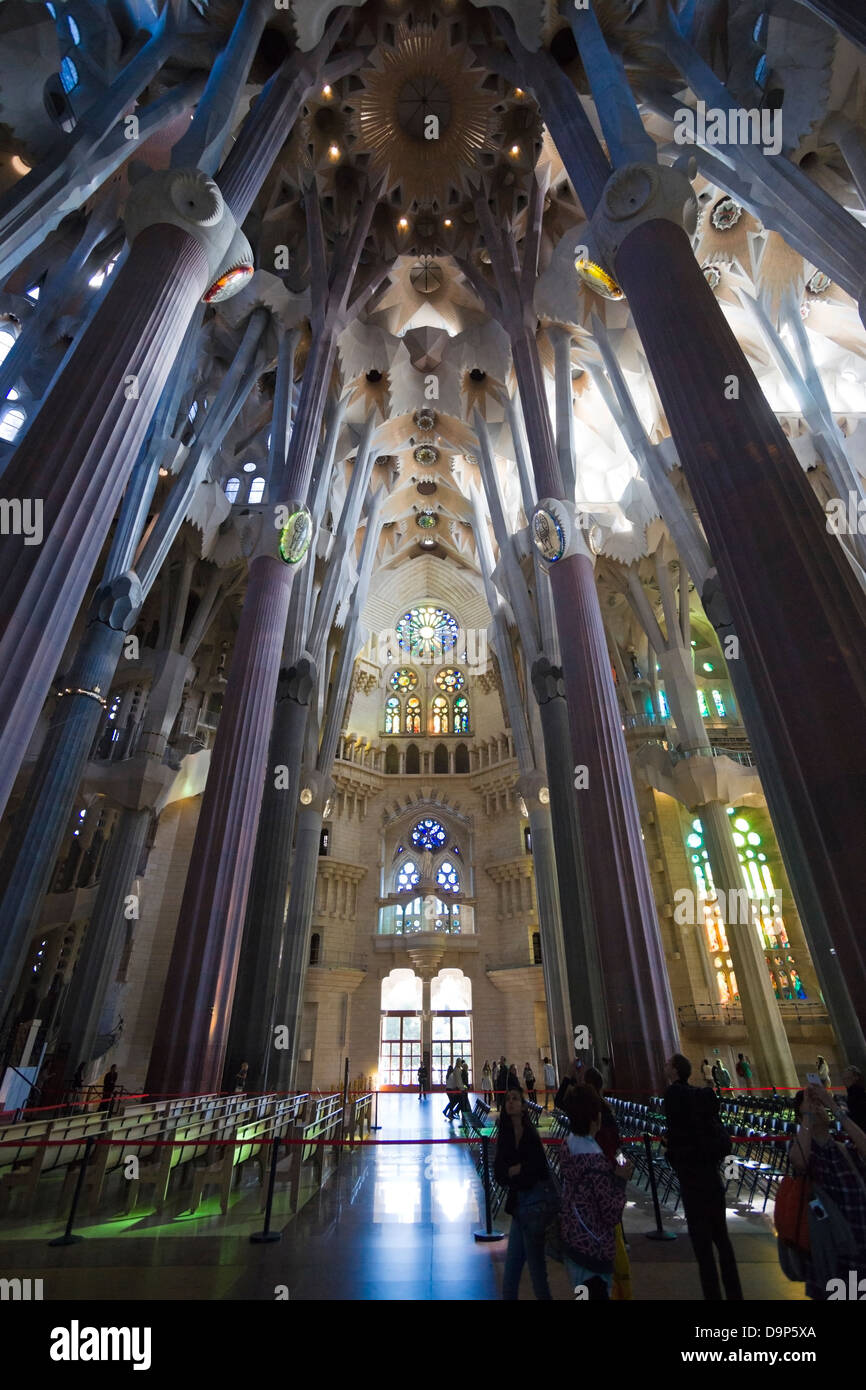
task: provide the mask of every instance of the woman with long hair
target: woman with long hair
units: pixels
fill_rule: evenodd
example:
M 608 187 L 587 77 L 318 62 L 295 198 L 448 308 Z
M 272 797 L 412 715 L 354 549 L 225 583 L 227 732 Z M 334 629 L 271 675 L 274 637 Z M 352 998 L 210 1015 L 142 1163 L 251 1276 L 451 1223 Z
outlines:
M 525 1100 L 519 1088 L 510 1087 L 504 1100 L 497 1137 L 494 1173 L 498 1183 L 508 1188 L 505 1210 L 512 1218 L 503 1279 L 503 1300 L 516 1302 L 524 1263 L 528 1264 L 534 1292 L 538 1300 L 550 1301 L 552 1297 L 548 1282 L 545 1252 L 545 1234 L 547 1226 L 555 1214 L 557 1199 L 544 1148 L 527 1112 Z
M 584 1287 L 592 1301 L 608 1301 L 613 1282 L 615 1250 L 615 1228 L 621 1220 L 625 1202 L 627 1180 L 633 1170 L 628 1161 L 621 1166 L 609 1163 L 597 1141 L 602 1119 L 601 1102 L 595 1091 L 587 1086 L 578 1086 L 571 1091 L 565 1104 L 572 1130 L 563 1146 L 561 1163 L 562 1203 L 560 1226 L 566 1267 L 575 1288 Z

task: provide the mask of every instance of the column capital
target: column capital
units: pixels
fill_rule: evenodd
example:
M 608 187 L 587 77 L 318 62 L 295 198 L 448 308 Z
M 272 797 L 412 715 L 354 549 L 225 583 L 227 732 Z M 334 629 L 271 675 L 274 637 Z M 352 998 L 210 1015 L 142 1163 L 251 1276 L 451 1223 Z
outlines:
M 203 298 L 206 303 L 218 302 L 235 294 L 253 276 L 254 264 L 251 248 L 216 183 L 198 169 L 155 170 L 135 184 L 126 203 L 123 220 L 130 245 L 148 227 L 158 224 L 175 225 L 197 241 L 207 257 L 209 280 Z
M 544 705 L 556 699 L 564 699 L 565 693 L 563 674 L 561 666 L 554 666 L 546 656 L 542 656 L 534 662 L 531 671 L 531 677 L 534 694 L 539 705 Z
M 317 679 L 316 665 L 311 659 L 304 657 L 292 666 L 281 670 L 278 684 L 277 703 L 288 700 L 303 706 L 309 705 Z
M 92 599 L 88 617 L 89 624 L 97 622 L 116 631 L 130 631 L 138 618 L 143 600 L 142 585 L 134 571 L 128 570 L 98 588 Z
M 656 166 L 642 162 L 623 165 L 612 173 L 606 184 L 598 205 L 590 221 L 589 252 L 597 255 L 603 268 L 614 270 L 621 246 L 636 228 L 649 221 L 668 220 L 692 235 L 697 225 L 697 200 L 687 174 L 674 167 Z

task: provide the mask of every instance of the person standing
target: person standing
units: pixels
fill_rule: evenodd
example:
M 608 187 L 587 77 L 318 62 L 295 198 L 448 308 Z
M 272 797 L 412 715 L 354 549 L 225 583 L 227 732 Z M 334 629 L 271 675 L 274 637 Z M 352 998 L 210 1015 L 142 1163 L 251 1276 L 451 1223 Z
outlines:
M 822 1195 L 835 1205 L 848 1228 L 851 1248 L 840 1257 L 834 1277 L 840 1279 L 847 1289 L 852 1262 L 858 1282 L 866 1273 L 866 1134 L 841 1108 L 835 1096 L 824 1088 L 810 1085 L 794 1097 L 794 1111 L 800 1127 L 790 1149 L 790 1160 L 795 1175 L 810 1177 L 813 1187 L 813 1196 L 820 1202 Z M 827 1278 L 822 1282 L 815 1277 L 811 1255 L 806 1257 L 806 1294 L 813 1300 L 826 1301 L 828 1297 Z M 831 1133 L 828 1112 L 832 1112 L 849 1143 L 837 1141 Z
M 506 1087 L 506 1091 L 516 1090 L 522 1092 L 522 1086 L 517 1071 L 516 1064 L 510 1064 L 507 1074 Z
M 701 1068 L 702 1077 L 707 1085 L 713 1085 L 714 1079 L 713 1067 L 712 1067 L 707 1058 L 705 1058 L 702 1063 Z
M 459 1072 L 456 1059 L 453 1059 L 447 1074 L 445 1083 L 448 1103 L 442 1113 L 449 1121 L 454 1119 L 454 1111 L 458 1108 L 462 1086 L 462 1078 Z
M 483 1100 L 487 1104 L 488 1108 L 492 1106 L 493 1086 L 493 1079 L 491 1067 L 489 1061 L 485 1059 L 481 1077 L 481 1087 Z
M 556 1071 L 549 1057 L 545 1057 L 543 1064 L 543 1073 L 545 1092 L 545 1112 L 551 1103 L 552 1095 L 556 1089 Z
M 423 1060 L 417 1070 L 417 1077 L 419 1089 L 419 1102 L 427 1098 L 429 1083 L 429 1072 L 426 1064 Z
M 739 1053 L 735 1069 L 736 1073 L 743 1083 L 743 1089 L 751 1091 L 752 1087 L 752 1080 L 753 1074 L 751 1065 L 748 1058 L 742 1053 Z
M 739 1302 L 743 1297 L 734 1251 L 727 1230 L 724 1184 L 719 1173 L 720 1162 L 730 1149 L 730 1142 L 720 1122 L 718 1099 L 711 1089 L 690 1087 L 691 1062 L 681 1054 L 675 1054 L 666 1062 L 665 1075 L 669 1083 L 664 1098 L 664 1111 L 667 1123 L 667 1156 L 679 1179 L 684 1210 L 705 1300 L 720 1301 L 722 1297 L 714 1251 L 716 1246 L 726 1299 Z
M 825 1058 L 819 1054 L 817 1058 L 817 1063 L 816 1070 L 822 1085 L 826 1090 L 830 1090 L 830 1073 L 828 1064 Z
M 565 1101 L 565 1112 L 570 1120 L 571 1132 L 566 1138 L 561 1155 L 562 1195 L 560 1225 L 565 1265 L 574 1288 L 586 1286 L 590 1301 L 608 1301 L 613 1283 L 616 1248 L 615 1229 L 621 1221 L 626 1198 L 626 1183 L 633 1170 L 630 1163 L 610 1164 L 598 1141 L 602 1118 L 602 1103 L 595 1089 L 585 1084 L 571 1089 Z
M 234 1090 L 235 1094 L 241 1094 L 246 1092 L 248 1083 L 248 1073 L 249 1069 L 248 1062 L 243 1061 L 235 1078 Z
M 505 1055 L 500 1057 L 500 1062 L 495 1077 L 495 1087 L 496 1103 L 501 1115 L 504 1110 L 504 1104 L 508 1086 L 508 1078 L 509 1070 Z
M 504 1209 L 512 1217 L 503 1280 L 503 1301 L 518 1300 L 520 1279 L 524 1264 L 528 1264 L 534 1292 L 537 1300 L 552 1301 L 546 1269 L 544 1204 L 550 1173 L 543 1145 L 528 1115 L 520 1088 L 510 1088 L 504 1100 L 498 1131 L 494 1169 L 496 1181 L 509 1189 Z
M 524 1085 L 527 1092 L 529 1101 L 537 1104 L 536 1079 L 528 1060 L 524 1067 L 523 1073 L 524 1079 Z
M 105 1075 L 103 1079 L 102 1098 L 102 1104 L 101 1108 L 110 1114 L 114 1095 L 117 1087 L 118 1077 L 118 1069 L 116 1064 L 112 1064 L 111 1068 Z

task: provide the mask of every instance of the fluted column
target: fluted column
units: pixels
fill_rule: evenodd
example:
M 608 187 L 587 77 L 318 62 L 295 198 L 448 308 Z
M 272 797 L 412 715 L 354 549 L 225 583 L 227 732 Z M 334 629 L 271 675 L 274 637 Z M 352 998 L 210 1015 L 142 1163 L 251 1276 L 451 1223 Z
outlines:
M 252 561 L 221 719 L 203 798 L 146 1084 L 151 1092 L 217 1090 L 221 1079 L 269 745 L 274 701 L 290 594 L 291 570 L 280 561 L 263 554 Z
M 146 839 L 152 812 L 147 808 L 124 808 L 112 837 L 90 920 L 64 1005 L 59 1032 L 55 1045 L 55 1070 L 59 1061 L 64 1074 L 68 1074 L 82 1061 L 86 1064 L 91 1060 L 104 1001 L 115 978 L 122 955 L 129 921 L 124 913 L 124 903 L 137 872 Z
M 0 647 L 0 807 L 4 807 L 88 583 L 191 314 L 207 286 L 208 260 L 200 242 L 177 226 L 157 225 L 146 228 L 136 239 L 100 310 L 87 328 L 69 365 L 62 371 L 14 455 L 3 481 L 5 496 L 42 499 L 44 540 L 40 546 L 26 546 L 23 537 L 8 536 L 0 552 L 0 586 L 4 595 Z
M 13 997 L 27 951 L 31 926 L 37 919 L 65 833 L 73 800 L 104 711 L 104 697 L 110 686 L 121 653 L 129 617 L 138 611 L 138 589 L 134 576 L 125 575 L 96 593 L 91 612 L 91 621 L 52 714 L 48 730 L 0 861 L 0 881 L 4 890 L 0 906 L 0 1021 Z
M 528 786 L 523 796 L 528 808 L 544 981 L 550 1027 L 550 1045 L 553 1059 L 559 1074 L 563 1073 L 573 1058 L 574 1046 L 563 931 L 556 873 L 556 861 L 550 804 L 540 802 L 539 792 L 544 790 L 536 787 L 534 795 Z
M 300 787 L 304 745 L 310 702 L 316 679 L 315 668 L 304 658 L 297 665 L 282 673 L 273 725 L 241 956 L 234 999 L 225 1073 L 227 1077 L 234 1075 L 243 1061 L 249 1062 L 251 1087 L 263 1090 L 273 1044 L 272 1017 L 278 968 L 283 943 L 293 839 Z

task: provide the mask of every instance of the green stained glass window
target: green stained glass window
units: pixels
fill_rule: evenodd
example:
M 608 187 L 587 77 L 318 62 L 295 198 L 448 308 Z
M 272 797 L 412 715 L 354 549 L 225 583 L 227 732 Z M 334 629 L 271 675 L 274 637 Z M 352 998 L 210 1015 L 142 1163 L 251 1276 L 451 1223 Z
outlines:
M 704 690 L 698 687 L 697 696 L 701 716 L 704 718 L 710 718 L 710 713 Z
M 465 734 L 469 732 L 469 707 L 467 698 L 463 695 L 459 695 L 454 699 L 453 730 L 455 734 Z

